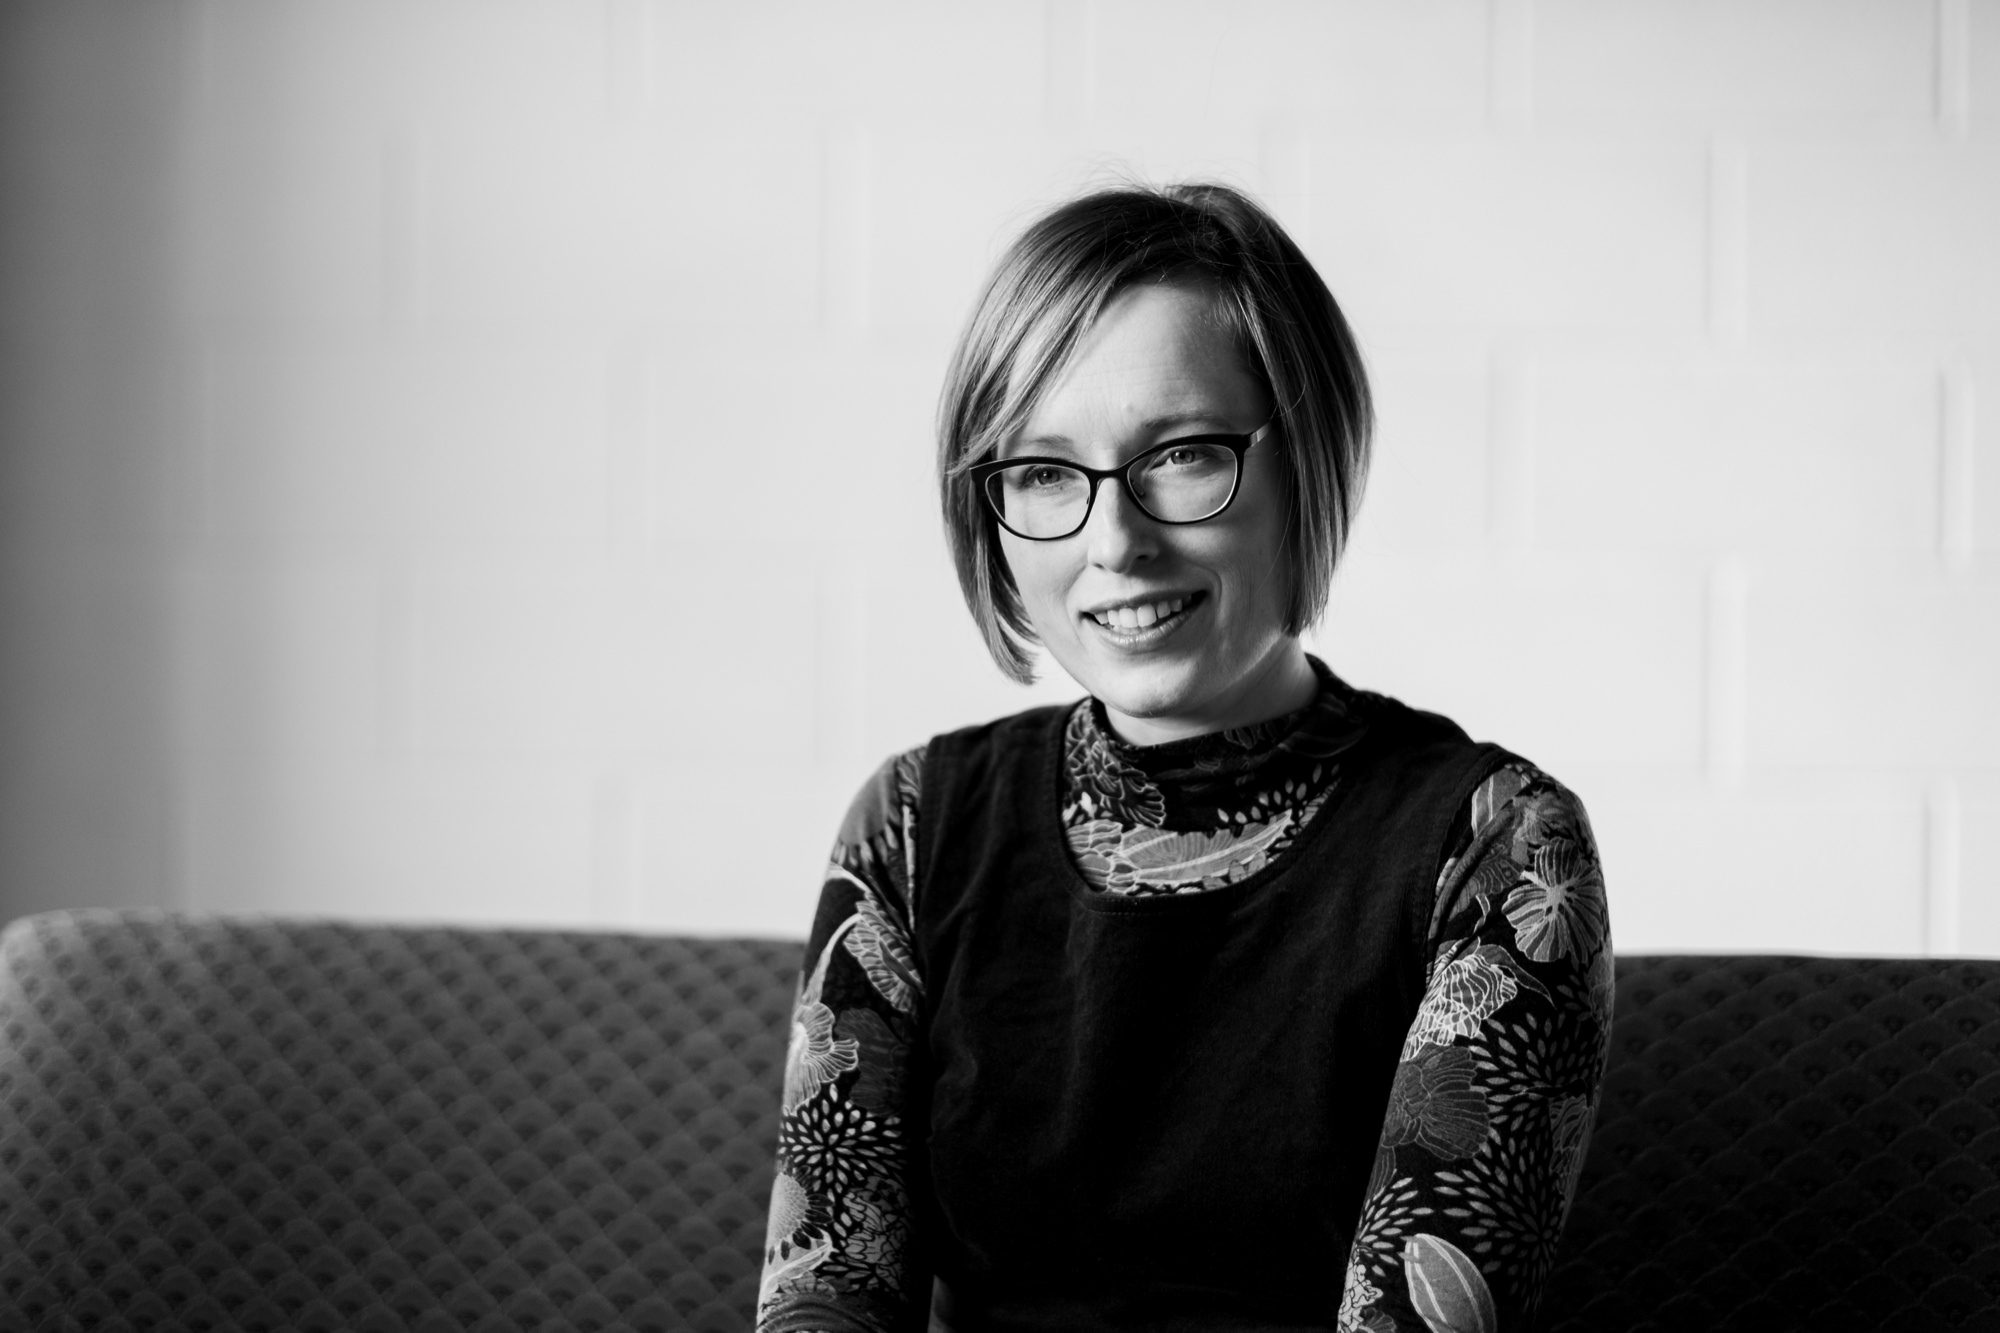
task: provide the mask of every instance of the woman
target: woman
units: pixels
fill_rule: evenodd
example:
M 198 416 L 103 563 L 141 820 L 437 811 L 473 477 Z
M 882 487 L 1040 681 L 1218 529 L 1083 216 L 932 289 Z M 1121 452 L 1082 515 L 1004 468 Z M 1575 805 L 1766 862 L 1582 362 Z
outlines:
M 1372 409 L 1357 349 L 1333 297 L 1276 222 L 1233 189 L 1112 189 L 1065 204 L 1031 227 L 1002 259 L 961 339 L 940 406 L 940 473 L 947 524 L 964 594 L 1002 671 L 1025 681 L 1038 642 L 1091 696 L 941 737 L 886 762 L 857 798 L 833 851 L 795 1011 L 759 1322 L 765 1330 L 922 1328 L 928 1309 L 945 1328 L 1503 1329 L 1524 1326 L 1538 1298 L 1580 1162 L 1608 1036 L 1612 968 L 1601 876 L 1584 810 L 1535 766 L 1432 716 L 1349 686 L 1303 649 L 1299 634 L 1320 614 L 1365 470 Z

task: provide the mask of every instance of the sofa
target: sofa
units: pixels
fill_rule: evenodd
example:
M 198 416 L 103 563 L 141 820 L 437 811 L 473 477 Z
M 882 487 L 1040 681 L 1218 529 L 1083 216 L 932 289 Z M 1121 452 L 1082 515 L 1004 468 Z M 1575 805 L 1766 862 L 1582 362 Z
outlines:
M 21 919 L 0 935 L 0 1330 L 737 1330 L 751 1326 L 797 942 L 392 926 L 76 911 Z M 1546 1304 L 1544 1327 L 1560 1330 L 2000 1329 L 2000 961 L 1708 957 L 1621 957 L 1614 1049 L 1594 1137 Z

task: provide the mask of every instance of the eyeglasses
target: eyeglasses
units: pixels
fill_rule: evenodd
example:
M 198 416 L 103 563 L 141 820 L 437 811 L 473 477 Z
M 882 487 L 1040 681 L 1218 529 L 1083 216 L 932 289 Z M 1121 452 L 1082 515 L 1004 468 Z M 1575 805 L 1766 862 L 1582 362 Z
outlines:
M 1248 434 L 1206 434 L 1165 441 L 1113 469 L 1095 469 L 1062 459 L 1023 457 L 977 463 L 968 471 L 1000 523 L 1009 531 L 1028 540 L 1059 540 L 1079 532 L 1088 520 L 1101 482 L 1119 478 L 1139 510 L 1155 521 L 1172 525 L 1197 523 L 1218 516 L 1232 503 L 1240 482 L 1244 453 L 1270 435 L 1276 419 Z

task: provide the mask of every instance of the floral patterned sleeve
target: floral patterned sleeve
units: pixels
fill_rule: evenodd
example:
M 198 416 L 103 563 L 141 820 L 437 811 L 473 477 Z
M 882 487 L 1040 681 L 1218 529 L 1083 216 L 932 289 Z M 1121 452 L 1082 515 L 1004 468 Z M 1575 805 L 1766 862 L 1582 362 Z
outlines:
M 1533 766 L 1512 763 L 1481 784 L 1463 815 L 1442 871 L 1431 926 L 1432 955 L 1424 997 L 1403 1049 L 1345 1282 L 1339 1327 L 1343 1333 L 1489 1333 L 1528 1327 L 1555 1257 L 1556 1244 L 1581 1165 L 1608 1048 L 1612 994 L 1612 958 L 1602 874 L 1587 817 L 1575 796 Z
M 785 1074 L 778 1151 L 758 1309 L 759 1333 L 875 1333 L 921 1327 L 929 1302 L 929 1276 L 916 1264 L 912 1244 L 911 1162 L 906 1100 L 919 981 L 910 944 L 918 788 L 924 751 L 921 747 L 887 761 L 856 796 L 830 858 L 794 1010 Z

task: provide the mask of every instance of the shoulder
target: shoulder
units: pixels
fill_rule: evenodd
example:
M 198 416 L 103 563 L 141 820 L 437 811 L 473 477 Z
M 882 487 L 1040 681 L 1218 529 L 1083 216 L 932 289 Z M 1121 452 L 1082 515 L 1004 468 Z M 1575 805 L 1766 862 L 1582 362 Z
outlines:
M 924 774 L 933 756 L 956 758 L 1025 741 L 1048 729 L 1059 728 L 1079 703 L 1068 703 L 1036 707 L 937 735 L 924 743 L 890 755 L 861 784 L 851 802 L 839 836 L 842 843 L 850 845 L 868 839 L 884 827 L 914 819 L 922 801 Z
M 840 870 L 912 907 L 916 900 L 922 860 L 918 847 L 930 844 L 929 832 L 922 828 L 927 783 L 942 783 L 942 790 L 932 796 L 948 798 L 971 781 L 975 790 L 1000 758 L 1034 745 L 1036 732 L 1044 728 L 1060 729 L 1064 717 L 1076 704 L 1033 709 L 935 737 L 923 744 L 890 755 L 860 784 L 842 821 L 830 861 Z
M 1354 690 L 1348 706 L 1361 726 L 1362 737 L 1352 762 L 1353 775 L 1395 809 L 1425 823 L 1433 844 L 1457 826 L 1451 817 L 1467 806 L 1469 796 L 1507 766 L 1527 763 L 1500 745 L 1473 739 L 1464 728 L 1445 715 L 1412 707 L 1393 697 L 1369 691 Z
M 1572 943 L 1600 944 L 1607 930 L 1604 880 L 1595 835 L 1582 800 L 1573 790 L 1531 762 L 1512 756 L 1475 786 L 1456 818 L 1455 831 L 1440 874 L 1434 928 L 1448 934 L 1498 907 L 1512 924 L 1521 953 L 1540 962 L 1571 952 Z
M 1461 812 L 1469 842 L 1482 846 L 1504 838 L 1511 856 L 1530 859 L 1538 849 L 1565 846 L 1595 854 L 1595 837 L 1582 801 L 1574 791 L 1528 760 L 1511 755 L 1474 787 Z
M 904 908 L 914 901 L 914 861 L 925 747 L 919 746 L 891 755 L 863 781 L 851 801 L 829 856 L 828 877 L 824 883 L 815 939 L 850 914 L 855 891 Z
M 935 736 L 925 745 L 925 766 L 931 790 L 926 799 L 931 810 L 958 809 L 967 798 L 980 803 L 1003 795 L 1009 773 L 1025 763 L 1034 763 L 1060 745 L 1065 722 L 1080 705 L 1074 702 L 1037 707 Z
M 1412 746 L 1471 747 L 1477 744 L 1461 726 L 1445 715 L 1415 707 L 1387 694 L 1349 687 L 1348 707 L 1359 721 L 1379 740 Z
M 851 801 L 838 833 L 839 843 L 850 847 L 864 844 L 913 817 L 921 798 L 922 773 L 928 749 L 927 743 L 890 755 L 862 782 Z
M 1595 840 L 1579 795 L 1536 764 L 1499 744 L 1476 740 L 1446 715 L 1415 708 L 1387 695 L 1355 689 L 1352 706 L 1371 734 L 1377 754 L 1399 763 L 1409 783 L 1433 783 L 1434 808 L 1451 807 L 1443 849 L 1443 875 L 1485 857 L 1494 848 L 1519 864 L 1531 864 L 1538 854 L 1546 862 L 1558 856 L 1585 856 L 1595 865 Z

